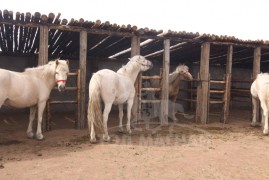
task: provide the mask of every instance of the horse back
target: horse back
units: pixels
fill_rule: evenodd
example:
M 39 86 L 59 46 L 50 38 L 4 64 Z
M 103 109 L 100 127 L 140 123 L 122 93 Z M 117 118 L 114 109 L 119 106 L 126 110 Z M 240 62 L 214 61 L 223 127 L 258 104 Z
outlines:
M 111 70 L 105 69 L 103 69 L 94 74 L 94 76 L 99 76 L 100 80 L 100 88 L 101 94 L 103 101 L 107 102 L 116 103 L 116 104 L 125 102 L 129 97 L 132 94 L 134 94 L 134 86 L 128 78 L 117 73 Z

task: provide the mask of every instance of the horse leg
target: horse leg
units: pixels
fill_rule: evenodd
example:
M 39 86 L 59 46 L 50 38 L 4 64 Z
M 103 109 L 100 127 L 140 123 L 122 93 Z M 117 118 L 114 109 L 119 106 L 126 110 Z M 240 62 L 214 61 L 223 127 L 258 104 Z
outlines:
M 30 112 L 29 123 L 27 131 L 27 135 L 29 138 L 33 138 L 34 134 L 32 129 L 34 118 L 35 120 L 35 117 L 37 106 L 34 106 L 30 107 Z
M 258 103 L 256 98 L 252 97 L 252 103 L 253 107 L 252 118 L 251 126 L 257 126 L 258 125 L 257 122 L 257 118 L 256 120 L 257 114 L 256 115 L 257 109 L 257 107 Z
M 42 132 L 41 125 L 42 127 L 42 122 L 43 112 L 45 108 L 46 104 L 46 100 L 45 102 L 38 103 L 38 119 L 37 124 L 36 139 L 39 140 L 43 140 L 44 136 L 43 138 Z
M 132 98 L 128 100 L 127 111 L 127 131 L 130 135 L 131 133 L 130 121 L 131 117 L 131 112 L 134 100 L 132 99 L 134 98 Z
M 106 141 L 110 141 L 111 139 L 108 134 L 107 124 L 108 118 L 108 116 L 111 110 L 112 104 L 113 103 L 108 103 L 106 104 L 105 105 L 105 106 L 103 114 L 103 121 L 104 131 L 103 140 Z
M 119 132 L 123 132 L 122 122 L 123 116 L 123 104 L 119 104 L 118 106 L 119 112 Z
M 266 135 L 268 134 L 268 110 L 265 102 L 261 102 L 261 106 L 263 110 L 262 117 L 263 115 L 264 123 L 264 127 L 263 134 Z
M 175 107 L 176 97 L 172 99 L 171 103 L 172 107 L 171 106 L 172 113 L 171 111 L 172 115 L 171 113 L 173 121 L 175 122 L 179 121 L 178 120 L 175 115 Z

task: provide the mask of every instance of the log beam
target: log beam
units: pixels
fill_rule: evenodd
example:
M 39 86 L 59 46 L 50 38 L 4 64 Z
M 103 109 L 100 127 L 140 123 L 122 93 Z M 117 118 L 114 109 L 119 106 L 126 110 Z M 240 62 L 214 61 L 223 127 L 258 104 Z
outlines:
M 168 110 L 169 92 L 169 75 L 170 57 L 170 41 L 169 39 L 165 39 L 164 41 L 164 45 L 163 64 L 162 78 L 161 89 L 161 104 L 160 115 L 161 125 L 168 125 Z
M 208 95 L 209 87 L 209 81 L 208 83 L 209 77 L 209 67 L 210 47 L 210 43 L 208 42 L 206 42 L 202 44 L 201 49 L 200 71 L 200 73 L 199 75 L 201 80 L 197 87 L 197 93 L 196 118 L 196 122 L 202 122 L 200 123 L 205 124 L 207 123 L 208 115 L 208 99 L 209 93 Z
M 80 90 L 79 94 L 80 98 L 79 106 L 78 110 L 79 109 L 78 113 L 79 113 L 78 125 L 77 127 L 78 129 L 82 129 L 86 127 L 86 70 L 87 52 L 87 32 L 85 31 L 81 31 L 80 34 L 80 55 L 79 59 L 80 75 Z

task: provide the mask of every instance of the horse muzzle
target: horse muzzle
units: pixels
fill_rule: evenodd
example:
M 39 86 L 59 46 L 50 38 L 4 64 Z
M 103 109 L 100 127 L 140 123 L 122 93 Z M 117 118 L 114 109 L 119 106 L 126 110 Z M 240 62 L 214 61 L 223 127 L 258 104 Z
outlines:
M 65 90 L 65 84 L 58 84 L 58 89 L 60 92 Z
M 188 80 L 193 80 L 193 79 L 192 75 L 188 72 L 186 74 Z
M 66 80 L 57 80 L 58 85 L 58 89 L 60 92 L 65 90 L 65 88 Z
M 148 61 L 148 65 L 149 69 L 152 69 L 153 67 L 153 63 L 150 61 Z

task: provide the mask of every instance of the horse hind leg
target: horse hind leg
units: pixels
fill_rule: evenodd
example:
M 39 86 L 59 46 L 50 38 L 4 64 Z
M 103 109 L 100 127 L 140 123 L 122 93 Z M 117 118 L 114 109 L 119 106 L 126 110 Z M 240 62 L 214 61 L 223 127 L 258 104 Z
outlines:
M 261 102 L 261 106 L 263 111 L 262 115 L 264 120 L 264 127 L 263 134 L 266 135 L 268 134 L 268 110 L 267 106 L 265 102 Z
M 103 121 L 104 131 L 103 140 L 108 142 L 109 141 L 111 140 L 110 136 L 108 134 L 108 130 L 107 126 L 108 116 L 111 110 L 112 104 L 113 103 L 106 103 L 105 106 L 103 113 Z
M 123 104 L 119 104 L 121 105 L 118 105 L 119 113 L 119 132 L 121 132 L 122 134 L 123 130 L 122 124 L 123 114 Z
M 33 138 L 34 136 L 33 129 L 32 129 L 34 118 L 35 120 L 35 117 L 37 106 L 32 106 L 31 108 L 30 106 L 30 111 L 29 122 L 27 132 L 27 137 L 29 138 Z
M 89 125 L 91 128 L 91 137 L 90 142 L 92 143 L 96 143 L 96 139 L 95 135 L 94 124 L 93 122 L 90 122 Z
M 259 123 L 257 121 L 257 110 L 258 106 L 257 108 L 258 104 L 258 100 L 256 98 L 252 97 L 252 103 L 253 107 L 252 112 L 252 119 L 251 126 L 253 126 L 254 127 L 259 125 Z

